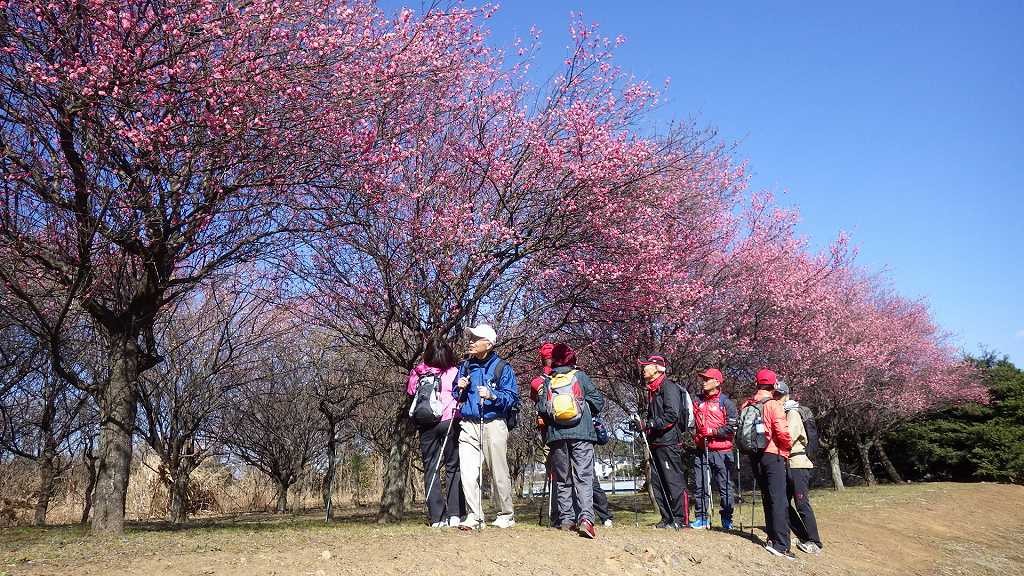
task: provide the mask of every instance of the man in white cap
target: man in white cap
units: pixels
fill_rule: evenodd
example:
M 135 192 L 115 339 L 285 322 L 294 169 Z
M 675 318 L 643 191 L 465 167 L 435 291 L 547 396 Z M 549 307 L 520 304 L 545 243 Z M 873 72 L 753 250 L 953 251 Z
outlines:
M 460 470 L 463 489 L 469 514 L 459 527 L 464 530 L 481 529 L 485 522 L 482 499 L 482 475 L 484 462 L 490 469 L 500 506 L 500 512 L 492 525 L 503 528 L 515 526 L 512 485 L 507 459 L 507 446 L 509 431 L 506 419 L 519 402 L 515 375 L 511 367 L 493 351 L 497 335 L 491 325 L 483 324 L 465 330 L 467 360 L 460 365 L 453 394 L 461 402 L 459 450 Z

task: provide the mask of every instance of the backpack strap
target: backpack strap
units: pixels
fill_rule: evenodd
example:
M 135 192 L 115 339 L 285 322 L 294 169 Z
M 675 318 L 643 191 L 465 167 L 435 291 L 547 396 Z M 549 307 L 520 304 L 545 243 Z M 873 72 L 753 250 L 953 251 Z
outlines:
M 490 382 L 493 385 L 500 383 L 501 378 L 507 365 L 506 361 L 500 358 L 498 358 L 494 368 Z
M 455 386 L 460 378 L 468 376 L 468 372 L 469 368 L 468 359 L 460 362 L 455 379 L 453 383 L 453 387 Z M 464 402 L 468 400 L 470 386 L 466 386 L 456 401 L 460 403 Z

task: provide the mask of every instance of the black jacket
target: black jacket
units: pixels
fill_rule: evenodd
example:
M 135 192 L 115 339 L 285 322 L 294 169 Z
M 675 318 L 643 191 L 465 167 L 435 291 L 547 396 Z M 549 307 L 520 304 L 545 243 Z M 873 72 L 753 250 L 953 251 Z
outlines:
M 653 446 L 681 446 L 687 433 L 686 426 L 689 414 L 689 407 L 685 405 L 684 397 L 681 388 L 675 383 L 666 378 L 657 392 L 648 394 L 646 432 L 649 443 Z

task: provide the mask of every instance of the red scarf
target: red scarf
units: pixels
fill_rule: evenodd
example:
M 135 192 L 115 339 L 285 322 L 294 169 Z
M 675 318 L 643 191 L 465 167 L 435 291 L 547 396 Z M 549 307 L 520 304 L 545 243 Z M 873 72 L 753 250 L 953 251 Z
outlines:
M 647 383 L 646 387 L 649 393 L 653 395 L 653 394 L 658 392 L 663 383 L 665 379 L 666 374 L 662 374 L 652 381 Z

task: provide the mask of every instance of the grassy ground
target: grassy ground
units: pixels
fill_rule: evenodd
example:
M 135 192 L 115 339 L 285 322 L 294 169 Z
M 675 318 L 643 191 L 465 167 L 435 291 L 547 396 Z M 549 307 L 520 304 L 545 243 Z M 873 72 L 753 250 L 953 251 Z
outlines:
M 575 535 L 537 526 L 537 509 L 524 502 L 516 509 L 520 524 L 511 530 L 490 528 L 478 533 L 429 529 L 417 517 L 399 525 L 376 526 L 370 510 L 342 510 L 338 521 L 326 526 L 318 515 L 277 516 L 251 515 L 196 521 L 180 529 L 164 523 L 133 523 L 124 537 L 91 538 L 78 526 L 6 529 L 0 532 L 0 575 L 44 574 L 72 576 L 110 574 L 170 575 L 341 574 L 662 574 L 696 573 L 722 575 L 737 574 L 1024 574 L 1024 487 L 986 484 L 914 484 L 813 493 L 813 501 L 826 549 L 820 558 L 799 554 L 797 563 L 777 559 L 760 548 L 762 519 L 758 509 L 751 534 L 749 504 L 736 514 L 747 530 L 663 532 L 648 527 L 657 519 L 650 509 L 642 510 L 637 527 L 631 497 L 612 497 L 616 526 L 600 530 L 598 540 L 588 541 Z

